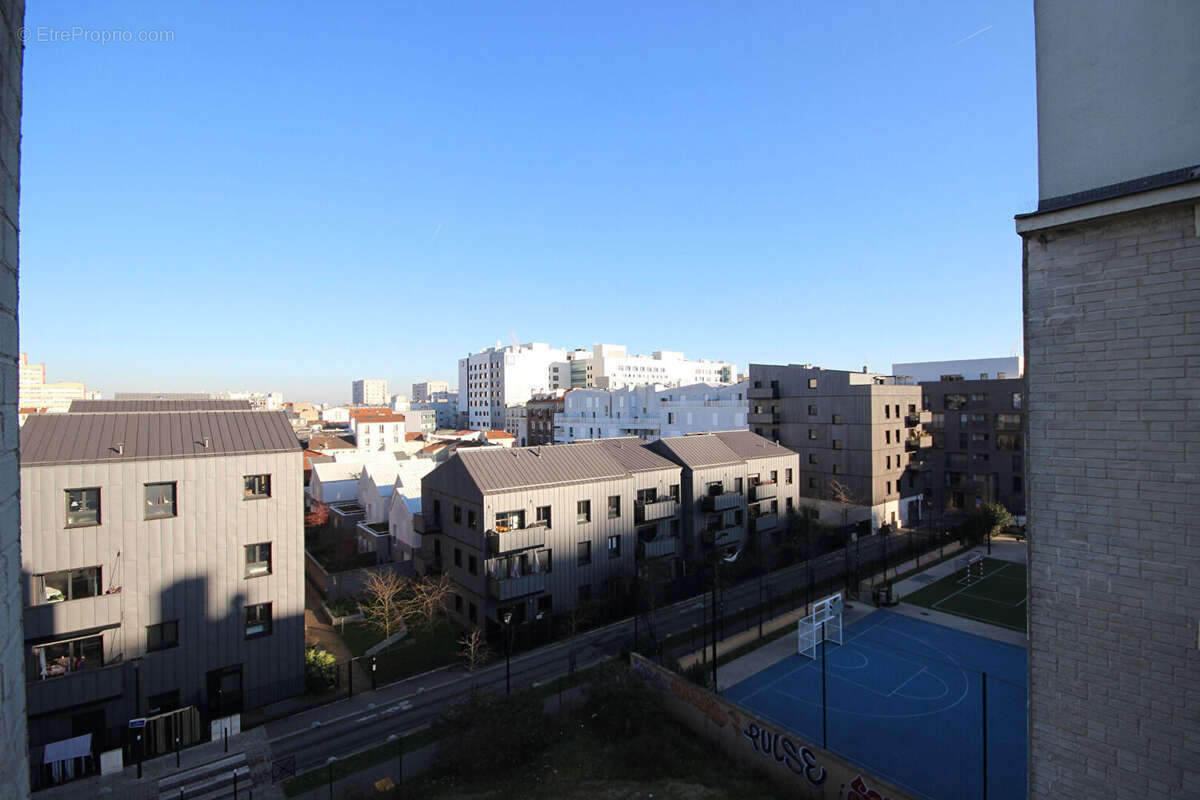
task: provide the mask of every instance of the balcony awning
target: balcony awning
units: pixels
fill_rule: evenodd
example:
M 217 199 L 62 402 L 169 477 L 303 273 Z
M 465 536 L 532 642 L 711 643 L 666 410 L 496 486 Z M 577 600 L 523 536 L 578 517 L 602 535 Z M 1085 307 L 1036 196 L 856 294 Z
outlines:
M 79 757 L 86 757 L 91 755 L 91 748 L 92 734 L 88 733 L 80 736 L 50 743 L 45 745 L 43 763 L 50 764 L 59 761 L 70 760 Z

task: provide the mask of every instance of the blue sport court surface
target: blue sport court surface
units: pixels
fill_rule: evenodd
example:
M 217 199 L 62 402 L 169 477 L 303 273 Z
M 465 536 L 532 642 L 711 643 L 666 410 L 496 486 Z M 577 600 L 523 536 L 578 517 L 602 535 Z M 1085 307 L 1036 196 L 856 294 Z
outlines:
M 768 720 L 838 754 L 918 796 L 939 800 L 970 800 L 983 797 L 983 672 L 987 677 L 987 797 L 991 800 L 1024 800 L 1026 793 L 1026 650 L 884 610 L 877 610 L 844 630 L 843 644 L 825 643 L 826 742 L 822 742 L 822 654 L 819 646 L 815 660 L 797 653 L 723 692 L 723 696 Z

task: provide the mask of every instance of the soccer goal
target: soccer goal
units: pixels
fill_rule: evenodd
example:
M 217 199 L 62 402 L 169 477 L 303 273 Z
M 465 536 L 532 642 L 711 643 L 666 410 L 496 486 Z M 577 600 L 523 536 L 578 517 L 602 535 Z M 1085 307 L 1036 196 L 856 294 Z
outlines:
M 984 575 L 984 557 L 982 553 L 973 553 L 966 558 L 962 565 L 962 575 L 957 581 L 960 585 L 969 586 L 983 579 Z
M 842 633 L 843 595 L 839 593 L 814 604 L 812 613 L 798 621 L 798 652 L 802 655 L 815 659 L 817 645 L 823 641 L 832 641 L 840 645 L 843 641 Z

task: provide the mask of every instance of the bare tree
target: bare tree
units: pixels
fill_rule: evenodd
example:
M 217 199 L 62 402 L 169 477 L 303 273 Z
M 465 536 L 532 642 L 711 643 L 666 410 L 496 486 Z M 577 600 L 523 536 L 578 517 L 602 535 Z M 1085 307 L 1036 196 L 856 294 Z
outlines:
M 402 603 L 405 581 L 389 569 L 384 571 L 369 571 L 363 590 L 363 598 L 359 604 L 367 623 L 377 630 L 386 639 L 403 629 L 405 624 Z
M 404 583 L 400 604 L 404 617 L 416 619 L 420 625 L 428 627 L 434 622 L 438 614 L 444 610 L 452 592 L 451 578 L 447 573 L 411 579 Z
M 848 525 L 848 514 L 849 508 L 857 503 L 856 497 L 848 486 L 840 481 L 836 480 L 832 480 L 829 485 L 829 491 L 832 500 L 840 505 L 842 510 L 842 524 L 844 530 Z
M 492 655 L 485 638 L 480 628 L 476 627 L 459 639 L 460 648 L 460 654 L 468 671 L 473 672 L 489 661 Z

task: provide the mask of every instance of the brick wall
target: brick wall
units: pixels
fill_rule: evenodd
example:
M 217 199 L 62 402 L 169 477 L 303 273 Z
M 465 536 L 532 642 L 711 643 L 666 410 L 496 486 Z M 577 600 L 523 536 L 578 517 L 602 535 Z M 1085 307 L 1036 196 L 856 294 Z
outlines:
M 0 775 L 4 775 L 4 796 L 28 797 L 27 744 L 25 718 L 25 694 L 21 627 L 18 450 L 17 398 L 18 394 L 17 233 L 22 57 L 20 30 L 24 20 L 24 0 L 0 0 Z
M 1200 442 L 1200 212 L 1191 204 L 1157 207 L 1024 235 L 1030 537 L 1030 797 L 1200 797 Z

